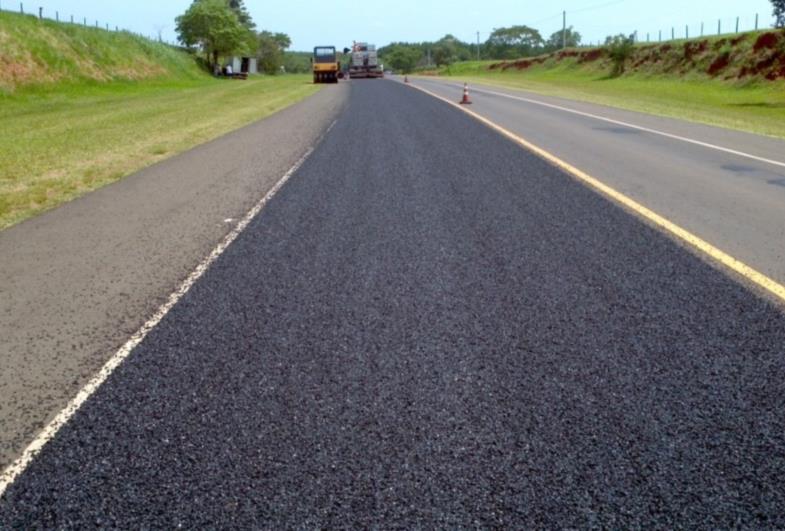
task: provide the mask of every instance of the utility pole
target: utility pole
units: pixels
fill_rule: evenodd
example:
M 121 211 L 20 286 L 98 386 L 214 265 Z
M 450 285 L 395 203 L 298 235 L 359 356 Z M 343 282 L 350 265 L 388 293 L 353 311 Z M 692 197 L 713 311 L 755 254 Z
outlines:
M 562 49 L 566 48 L 566 11 L 567 10 L 563 11 L 563 30 L 562 35 L 563 39 L 563 43 Z
M 481 32 L 477 31 L 477 60 L 480 61 L 480 33 Z

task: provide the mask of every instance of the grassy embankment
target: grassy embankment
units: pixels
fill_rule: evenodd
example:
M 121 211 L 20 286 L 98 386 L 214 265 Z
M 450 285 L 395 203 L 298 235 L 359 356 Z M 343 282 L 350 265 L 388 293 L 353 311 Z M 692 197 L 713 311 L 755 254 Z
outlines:
M 0 190 L 0 230 L 123 177 L 139 169 L 269 115 L 317 91 L 306 76 L 261 77 L 247 81 L 216 80 L 201 71 L 191 56 L 174 48 L 132 35 L 45 21 L 6 12 L 0 13 Z
M 637 46 L 623 76 L 611 78 L 612 63 L 605 53 L 598 49 L 576 49 L 541 57 L 502 62 L 496 61 L 459 63 L 435 72 L 470 82 L 523 89 L 544 94 L 591 102 L 778 137 L 785 138 L 785 33 L 760 32 L 733 36 Z

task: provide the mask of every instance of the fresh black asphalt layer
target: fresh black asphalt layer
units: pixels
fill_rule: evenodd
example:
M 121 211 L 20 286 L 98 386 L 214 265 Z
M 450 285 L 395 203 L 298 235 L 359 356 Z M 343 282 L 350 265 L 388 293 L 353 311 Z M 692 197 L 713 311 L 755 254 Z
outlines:
M 398 83 L 353 81 L 350 104 L 328 136 L 271 203 L 45 449 L 0 501 L 0 527 L 224 528 L 228 527 L 311 528 L 359 527 L 676 528 L 785 527 L 785 314 L 782 309 L 553 167 L 443 103 Z

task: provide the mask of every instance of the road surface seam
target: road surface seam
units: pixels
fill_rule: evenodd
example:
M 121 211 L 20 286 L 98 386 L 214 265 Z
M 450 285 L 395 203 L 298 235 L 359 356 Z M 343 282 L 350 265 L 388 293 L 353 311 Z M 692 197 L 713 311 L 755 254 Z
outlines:
M 627 208 L 715 261 L 728 268 L 772 294 L 780 303 L 785 303 L 785 287 L 774 280 L 716 247 L 694 234 L 681 227 L 599 180 L 516 134 L 460 104 L 438 95 L 422 87 L 410 83 L 410 86 L 444 102 L 466 113 L 482 123 L 573 176 L 611 199 Z
M 558 105 L 548 103 L 528 98 L 485 89 L 473 88 L 473 92 L 497 96 L 521 101 L 554 109 L 569 113 L 645 132 L 723 152 L 745 158 L 785 168 L 785 162 L 783 162 L 754 155 L 744 152 L 670 133 L 602 116 Z M 462 85 L 451 84 L 454 86 L 460 86 Z
M 235 227 L 189 275 L 175 291 L 169 295 L 168 299 L 143 326 L 125 342 L 67 405 L 57 414 L 25 449 L 22 454 L 4 470 L 0 476 L 0 498 L 15 480 L 29 465 L 38 453 L 74 415 L 79 409 L 98 389 L 115 370 L 160 322 L 208 269 L 223 253 L 301 166 L 338 120 L 334 120 L 325 132 L 313 145 L 308 147 L 302 156 L 246 214 Z

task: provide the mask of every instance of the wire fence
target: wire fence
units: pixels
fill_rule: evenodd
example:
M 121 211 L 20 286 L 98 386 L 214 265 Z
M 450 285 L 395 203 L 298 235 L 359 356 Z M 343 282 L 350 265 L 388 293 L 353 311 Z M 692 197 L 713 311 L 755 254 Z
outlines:
M 678 40 L 685 40 L 715 36 L 731 35 L 745 32 L 766 30 L 774 28 L 773 18 L 766 20 L 757 13 L 753 16 L 726 18 L 720 18 L 715 20 L 660 29 L 655 32 L 649 31 L 640 33 L 636 30 L 632 34 L 636 42 L 664 42 Z
M 47 10 L 42 6 L 34 7 L 26 6 L 23 1 L 18 3 L 0 0 L 0 11 L 15 12 L 24 15 L 34 16 L 41 20 L 48 20 L 63 23 L 73 24 L 105 31 L 129 33 L 140 37 L 178 47 L 178 43 L 171 42 L 163 38 L 161 32 L 156 35 L 147 35 L 128 30 L 120 27 L 120 26 L 103 21 L 95 20 L 82 15 L 76 15 L 72 13 L 62 13 L 57 10 Z
M 622 34 L 629 35 L 638 43 L 653 43 L 732 35 L 745 32 L 769 30 L 775 28 L 774 17 L 757 13 L 744 16 L 727 17 L 680 25 L 671 25 L 651 30 L 616 31 L 615 34 Z M 601 40 L 583 41 L 582 46 L 601 46 L 605 42 Z

